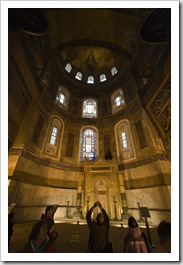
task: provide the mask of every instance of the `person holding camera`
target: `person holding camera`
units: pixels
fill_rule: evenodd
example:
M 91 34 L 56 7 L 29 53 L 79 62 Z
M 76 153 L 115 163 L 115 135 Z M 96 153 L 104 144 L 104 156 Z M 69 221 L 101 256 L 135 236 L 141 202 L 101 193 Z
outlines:
M 95 253 L 103 253 L 112 252 L 110 251 L 109 250 L 109 240 L 108 242 L 109 230 L 110 226 L 109 222 L 109 218 L 106 212 L 99 201 L 98 201 L 94 203 L 94 204 L 89 210 L 87 213 L 86 218 L 89 229 L 90 230 L 88 248 L 88 252 Z M 100 213 L 98 213 L 96 220 L 92 220 L 91 216 L 93 211 L 96 207 L 99 207 L 100 211 Z
M 57 239 L 58 235 L 58 232 L 56 231 L 55 230 L 54 214 L 54 210 L 53 206 L 47 206 L 45 210 L 45 213 L 41 215 L 41 220 L 46 220 L 47 224 L 48 234 L 50 241 L 53 242 Z

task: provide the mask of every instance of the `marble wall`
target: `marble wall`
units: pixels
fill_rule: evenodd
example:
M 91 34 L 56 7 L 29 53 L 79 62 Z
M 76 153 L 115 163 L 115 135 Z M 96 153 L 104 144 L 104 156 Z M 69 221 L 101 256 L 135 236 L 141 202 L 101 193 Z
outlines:
M 140 203 L 140 207 L 147 207 L 149 211 L 151 217 L 149 218 L 148 219 L 149 224 L 158 225 L 160 221 L 165 220 L 170 222 L 171 220 L 171 209 L 170 196 L 168 190 L 166 186 L 162 186 L 164 187 L 148 188 L 131 190 L 127 190 L 126 193 L 128 205 L 128 208 L 131 214 L 138 220 L 140 219 L 139 212 L 138 202 Z
M 15 222 L 19 222 L 33 220 L 38 220 L 45 209 L 47 205 L 57 205 L 58 207 L 55 216 L 56 219 L 63 218 L 67 217 L 67 213 L 71 218 L 76 210 L 76 199 L 77 191 L 74 189 L 70 189 L 56 188 L 39 186 L 15 181 L 11 180 L 9 187 L 9 205 L 16 202 L 16 205 L 13 211 L 15 212 Z M 68 200 L 69 202 L 69 214 L 67 210 Z

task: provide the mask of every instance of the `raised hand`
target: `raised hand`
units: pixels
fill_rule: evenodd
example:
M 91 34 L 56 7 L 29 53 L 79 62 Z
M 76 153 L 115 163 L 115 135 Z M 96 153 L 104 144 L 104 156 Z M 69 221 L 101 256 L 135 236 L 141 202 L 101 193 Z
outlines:
M 98 201 L 96 201 L 93 206 L 93 207 L 97 207 L 98 205 Z
M 102 208 L 102 203 L 101 205 L 100 201 L 98 201 L 98 207 L 101 208 Z
M 102 203 L 101 205 L 100 201 L 96 201 L 93 206 L 93 208 L 98 207 L 101 209 L 102 207 Z

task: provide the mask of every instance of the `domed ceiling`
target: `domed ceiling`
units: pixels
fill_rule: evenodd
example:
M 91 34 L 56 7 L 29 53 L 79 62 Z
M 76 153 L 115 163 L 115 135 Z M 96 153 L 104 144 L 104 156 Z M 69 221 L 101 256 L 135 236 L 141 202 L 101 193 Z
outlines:
M 91 89 L 100 89 L 105 88 L 116 81 L 127 64 L 132 63 L 138 50 L 140 42 L 139 30 L 144 18 L 152 12 L 152 9 L 137 10 L 135 9 L 87 9 L 55 9 L 47 12 L 53 49 L 56 50 L 57 56 L 57 62 L 60 70 L 67 81 L 78 87 L 81 86 L 89 91 Z M 71 64 L 72 68 L 71 72 L 68 73 L 65 69 L 67 62 Z M 79 71 L 82 75 L 82 79 L 74 78 Z M 117 70 L 117 74 L 112 74 L 111 71 L 114 66 Z M 93 82 L 87 83 L 89 75 L 93 77 Z M 105 76 L 105 80 L 101 82 L 100 78 L 103 73 Z
M 79 91 L 84 93 L 90 94 L 94 91 L 111 91 L 111 87 L 119 82 L 121 76 L 127 66 L 132 65 L 138 55 L 138 51 L 142 41 L 147 42 L 155 31 L 154 25 L 157 20 L 163 17 L 165 23 L 163 31 L 167 33 L 167 25 L 170 21 L 170 13 L 165 9 L 159 9 L 158 14 L 153 15 L 157 9 L 149 8 L 128 8 L 116 9 L 86 8 L 79 8 L 27 9 L 9 9 L 9 26 L 15 29 L 20 29 L 29 34 L 37 36 L 49 36 L 49 46 L 53 70 L 57 71 L 62 77 L 66 86 L 71 90 L 73 94 L 78 95 Z M 164 40 L 167 36 L 162 36 Z M 155 37 L 152 41 L 156 41 Z M 69 64 L 69 69 L 66 68 Z

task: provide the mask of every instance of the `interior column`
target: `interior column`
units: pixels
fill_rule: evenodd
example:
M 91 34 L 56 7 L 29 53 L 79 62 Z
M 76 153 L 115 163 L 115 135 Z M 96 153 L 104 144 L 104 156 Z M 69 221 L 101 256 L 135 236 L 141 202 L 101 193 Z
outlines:
M 82 217 L 81 209 L 82 205 L 81 207 L 82 197 L 82 189 L 83 177 L 83 173 L 80 173 L 79 176 L 78 183 L 77 192 L 76 207 L 76 212 L 74 214 L 75 217 L 83 218 Z
M 128 209 L 126 195 L 124 183 L 123 176 L 121 173 L 118 173 L 118 177 L 120 189 L 120 192 L 122 204 L 122 220 L 128 220 L 128 219 L 131 215 L 128 211 Z

